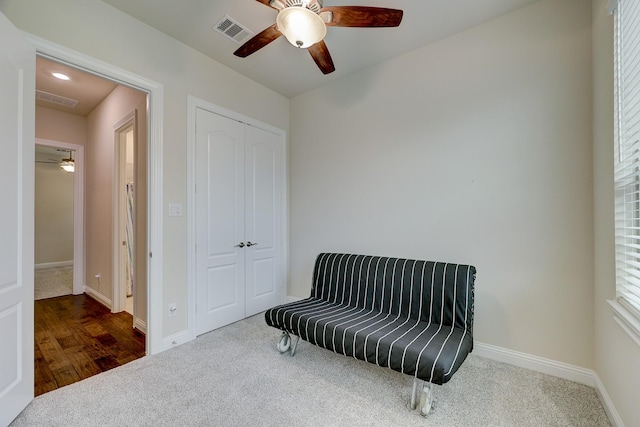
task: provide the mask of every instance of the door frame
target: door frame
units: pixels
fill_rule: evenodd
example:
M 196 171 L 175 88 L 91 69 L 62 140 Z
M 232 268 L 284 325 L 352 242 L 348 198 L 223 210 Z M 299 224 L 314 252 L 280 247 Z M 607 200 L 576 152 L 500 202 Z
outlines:
M 233 111 L 227 109 L 190 95 L 187 100 L 187 230 L 187 268 L 188 302 L 189 313 L 187 334 L 189 339 L 196 339 L 197 333 L 196 300 L 197 296 L 196 269 L 196 204 L 196 145 L 197 141 L 196 128 L 196 112 L 198 108 L 265 130 L 280 136 L 284 140 L 283 167 L 283 183 L 281 209 L 282 215 L 281 221 L 282 239 L 281 245 L 282 249 L 281 257 L 282 261 L 280 276 L 285 279 L 282 289 L 281 302 L 285 301 L 287 293 L 288 249 L 288 158 L 288 144 L 286 131 Z
M 137 145 L 137 111 L 133 110 L 118 122 L 114 126 L 114 177 L 113 206 L 114 210 L 113 215 L 113 276 L 112 297 L 112 312 L 117 313 L 125 310 L 126 300 L 126 294 L 123 290 L 123 281 L 124 269 L 122 251 L 122 237 L 120 233 L 126 220 L 123 211 L 127 202 L 123 200 L 122 189 L 122 185 L 125 180 L 125 162 L 122 158 L 126 156 L 126 147 L 122 147 L 122 140 L 123 132 L 129 128 L 133 128 L 134 146 L 134 152 Z M 134 251 L 134 278 L 137 267 L 135 260 L 136 248 Z M 134 171 L 138 162 L 134 153 Z M 133 318 L 136 319 L 135 312 L 135 302 L 133 309 Z M 134 249 L 137 245 L 134 232 Z
M 65 142 L 35 138 L 36 145 L 75 151 L 75 157 L 74 162 L 75 168 L 73 182 L 74 191 L 73 208 L 74 239 L 73 256 L 73 285 L 72 294 L 78 295 L 85 292 L 84 272 L 85 270 L 84 245 L 84 146 Z
M 162 314 L 163 296 L 163 213 L 163 141 L 162 137 L 163 121 L 163 105 L 164 89 L 162 84 L 94 58 L 28 33 L 24 33 L 26 39 L 35 46 L 37 55 L 116 82 L 143 92 L 147 93 L 147 122 L 148 166 L 147 183 L 148 187 L 147 234 L 147 246 L 149 253 L 147 268 L 147 316 L 146 349 L 147 354 L 157 354 L 171 347 L 171 343 L 165 344 L 163 338 L 163 318 Z

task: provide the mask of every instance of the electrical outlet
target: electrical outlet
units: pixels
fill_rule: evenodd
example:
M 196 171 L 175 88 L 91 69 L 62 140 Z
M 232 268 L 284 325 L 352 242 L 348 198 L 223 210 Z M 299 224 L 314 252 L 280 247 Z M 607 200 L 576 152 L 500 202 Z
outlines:
M 177 311 L 177 307 L 176 303 L 171 303 L 173 304 L 169 304 L 168 309 L 169 311 L 168 316 L 171 317 L 175 316 Z
M 169 204 L 169 216 L 176 217 L 182 216 L 182 205 L 180 204 Z

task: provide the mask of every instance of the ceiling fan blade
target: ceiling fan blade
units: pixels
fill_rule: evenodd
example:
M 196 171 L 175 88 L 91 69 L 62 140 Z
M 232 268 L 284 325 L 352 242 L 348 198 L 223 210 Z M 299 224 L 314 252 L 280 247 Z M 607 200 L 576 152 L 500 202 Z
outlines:
M 257 0 L 258 2 L 263 4 L 269 7 L 273 8 L 277 10 L 276 8 L 271 5 L 271 0 Z
M 248 41 L 238 49 L 234 53 L 234 55 L 244 58 L 254 53 L 265 46 L 279 38 L 283 34 L 278 30 L 276 28 L 276 23 L 261 32 Z
M 350 27 L 395 27 L 399 26 L 402 20 L 403 14 L 403 10 L 374 7 L 358 6 L 329 6 L 321 9 L 319 13 L 329 12 L 333 15 L 331 21 L 326 23 L 327 26 Z
M 317 65 L 324 74 L 328 74 L 336 70 L 333 61 L 326 45 L 324 41 L 320 41 L 307 49 Z

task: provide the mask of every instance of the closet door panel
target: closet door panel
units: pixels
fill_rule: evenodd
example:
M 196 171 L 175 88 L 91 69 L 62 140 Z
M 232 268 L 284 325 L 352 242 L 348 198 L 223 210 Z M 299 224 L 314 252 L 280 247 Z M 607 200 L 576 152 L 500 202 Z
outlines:
M 244 146 L 245 130 L 243 124 L 204 110 L 198 110 L 196 136 L 197 140 L 196 163 L 196 216 L 197 242 L 196 246 L 197 316 L 197 335 L 202 334 L 245 317 L 245 284 L 244 231 L 244 191 L 245 183 Z
M 248 125 L 246 131 L 246 151 L 245 174 L 246 180 L 245 201 L 246 239 L 251 245 L 246 248 L 246 298 L 247 316 L 255 314 L 281 303 L 282 299 L 283 281 L 281 269 L 282 261 L 282 214 L 283 180 L 283 148 L 280 136 Z

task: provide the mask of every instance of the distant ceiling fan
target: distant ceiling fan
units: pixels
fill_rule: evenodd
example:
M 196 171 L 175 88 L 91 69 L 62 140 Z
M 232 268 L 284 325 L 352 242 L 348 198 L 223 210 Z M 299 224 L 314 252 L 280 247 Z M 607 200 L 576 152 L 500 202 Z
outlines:
M 328 74 L 336 70 L 326 44 L 323 40 L 326 34 L 326 26 L 349 27 L 396 27 L 400 25 L 403 15 L 402 10 L 375 7 L 357 6 L 335 6 L 323 7 L 322 0 L 257 0 L 257 1 L 278 11 L 276 23 L 259 33 L 234 52 L 234 55 L 245 58 L 284 35 L 291 44 L 299 48 L 306 48 L 322 72 Z
M 56 151 L 61 152 L 68 152 L 69 156 L 68 158 L 64 158 L 60 160 L 50 158 L 46 161 L 38 160 L 34 161 L 37 163 L 50 164 L 57 164 L 66 172 L 75 172 L 75 163 L 72 157 L 72 150 L 66 150 L 56 149 Z

